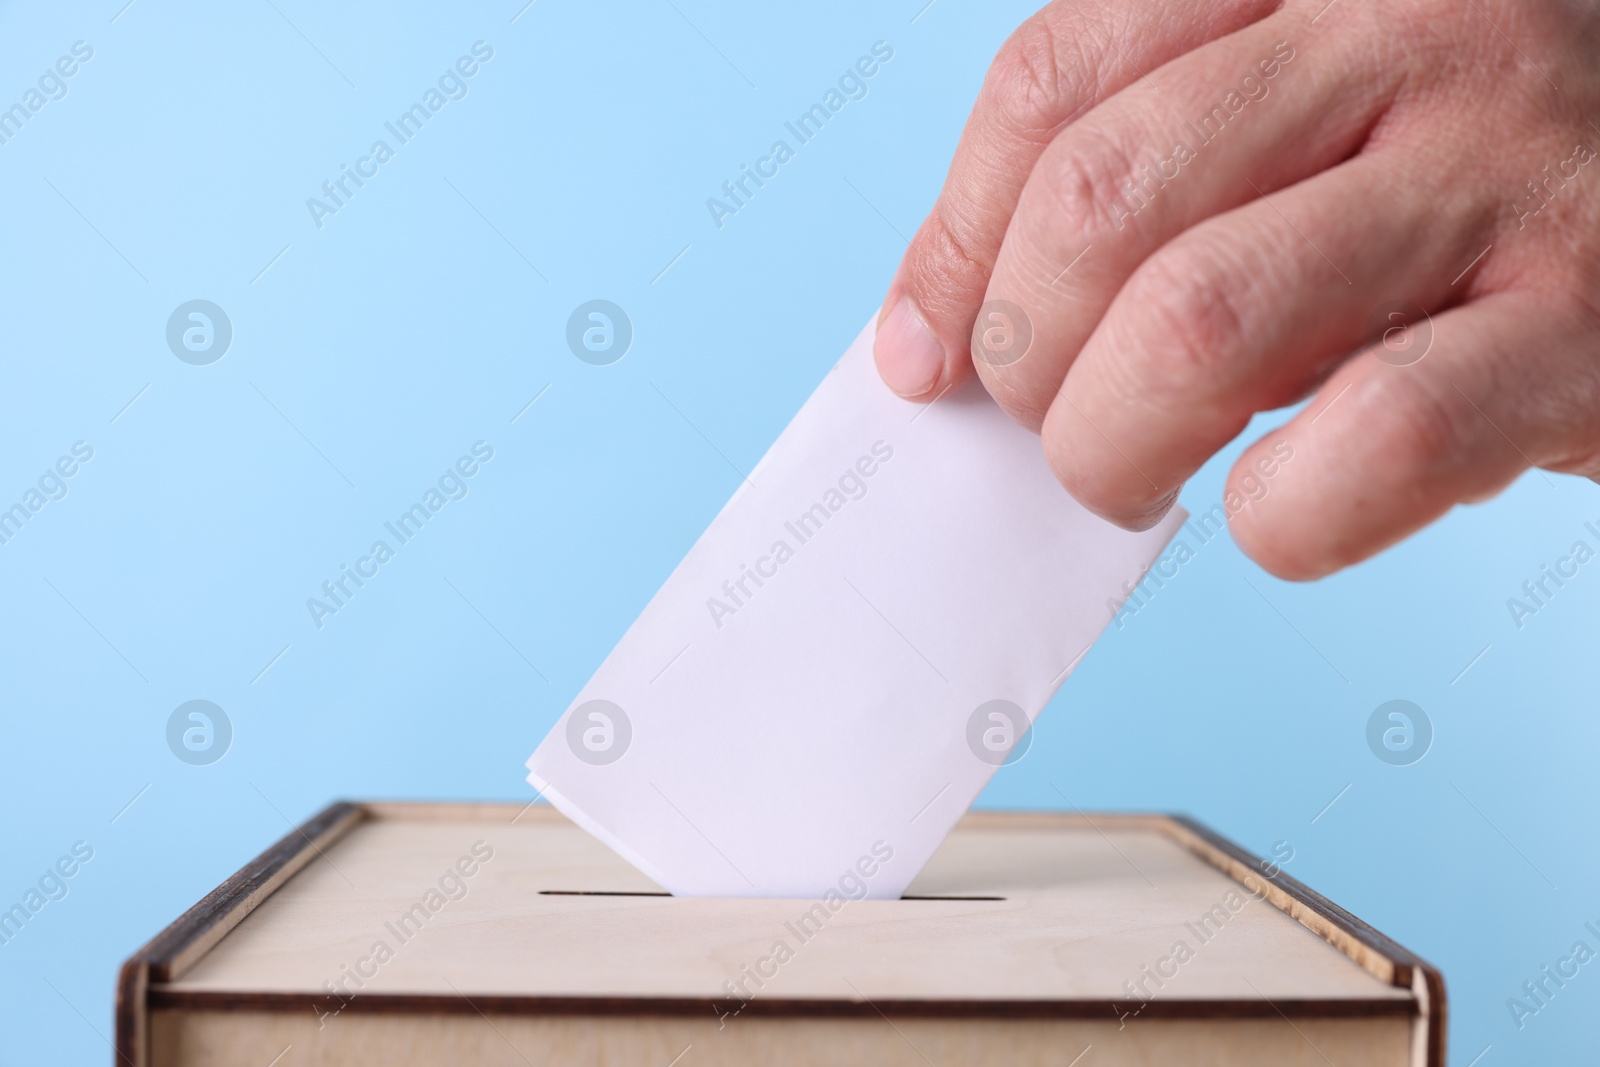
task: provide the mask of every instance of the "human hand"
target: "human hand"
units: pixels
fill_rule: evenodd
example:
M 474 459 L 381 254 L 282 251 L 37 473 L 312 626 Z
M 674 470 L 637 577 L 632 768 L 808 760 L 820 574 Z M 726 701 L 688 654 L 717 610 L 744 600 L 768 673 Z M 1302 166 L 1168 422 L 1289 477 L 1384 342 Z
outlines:
M 1241 497 L 1256 466 L 1289 449 L 1294 461 L 1265 494 L 1232 518 L 1235 540 L 1266 569 L 1285 578 L 1313 579 L 1364 559 L 1435 519 L 1455 504 L 1490 498 L 1529 467 L 1600 476 L 1600 7 L 1590 0 L 1190 0 L 1054 0 L 1013 34 L 991 66 L 934 209 L 914 237 L 886 297 L 875 349 L 880 374 L 903 397 L 931 401 L 973 371 L 1014 419 L 1039 432 L 1055 474 L 1083 505 L 1126 528 L 1148 528 L 1171 506 L 1186 479 L 1261 412 L 1316 396 L 1282 428 L 1244 450 L 1227 483 Z

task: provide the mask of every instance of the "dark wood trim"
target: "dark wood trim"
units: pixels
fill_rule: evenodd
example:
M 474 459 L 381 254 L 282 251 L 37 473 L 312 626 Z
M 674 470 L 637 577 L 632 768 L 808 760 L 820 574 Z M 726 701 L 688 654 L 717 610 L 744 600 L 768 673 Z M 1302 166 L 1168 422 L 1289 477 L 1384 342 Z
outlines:
M 148 1000 L 152 1010 L 305 1012 L 309 1005 L 316 1013 L 399 1014 L 473 1015 L 478 1013 L 553 1016 L 700 1016 L 729 1012 L 738 1002 L 698 998 L 416 994 L 357 994 L 340 1004 L 332 996 L 276 992 L 151 989 Z M 771 1017 L 879 1018 L 879 1013 L 900 1017 L 995 1018 L 1006 1019 L 1080 1019 L 1115 1018 L 1134 1011 L 1139 1005 L 1101 1000 L 859 1000 L 810 998 L 770 999 L 759 997 L 747 1003 L 741 1015 Z M 1156 999 L 1145 1004 L 1137 1019 L 1260 1018 L 1329 1018 L 1412 1017 L 1419 1009 L 1413 998 L 1393 998 L 1260 1000 L 1252 999 Z
M 148 1013 L 153 983 L 172 981 L 298 870 L 365 817 L 360 804 L 336 801 L 293 830 L 236 872 L 133 954 L 120 968 L 117 986 L 115 1051 L 118 1063 L 128 1067 L 148 1066 Z
M 1448 1010 L 1446 989 L 1442 973 L 1422 958 L 1348 911 L 1281 870 L 1268 874 L 1269 863 L 1187 815 L 1169 813 L 1165 818 L 1202 841 L 1210 848 L 1251 869 L 1257 877 L 1276 887 L 1344 933 L 1392 962 L 1394 967 L 1393 986 L 1415 989 L 1417 975 L 1421 976 L 1427 991 L 1428 1067 L 1445 1067 Z M 1206 850 L 1190 848 L 1191 852 L 1231 876 Z
M 361 806 L 348 802 L 335 802 L 294 829 L 208 894 L 142 948 L 138 954 L 149 961 L 151 982 L 169 982 L 180 976 L 181 961 L 187 950 L 203 939 L 211 939 L 235 926 L 265 898 L 261 891 L 281 873 L 295 873 L 331 842 L 341 836 L 364 818 Z
M 1445 981 L 1441 971 L 1425 963 L 1421 971 L 1428 994 L 1429 1013 L 1429 1025 L 1427 1045 L 1427 1067 L 1445 1067 L 1446 1059 L 1449 1012 Z
M 114 1012 L 115 1022 L 114 1063 L 120 1067 L 145 1067 L 148 1062 L 148 965 L 136 956 L 125 961 L 120 968 L 116 987 Z

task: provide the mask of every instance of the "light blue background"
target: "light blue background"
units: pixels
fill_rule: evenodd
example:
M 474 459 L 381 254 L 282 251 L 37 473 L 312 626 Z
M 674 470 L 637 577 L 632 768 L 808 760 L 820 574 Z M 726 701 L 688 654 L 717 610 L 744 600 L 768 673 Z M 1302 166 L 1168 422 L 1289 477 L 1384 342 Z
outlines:
M 0 1064 L 106 1062 L 114 970 L 122 958 L 284 831 L 336 797 L 527 798 L 522 761 L 738 483 L 872 312 L 911 232 L 931 204 L 988 59 L 1029 5 L 948 0 L 770 5 L 681 0 L 493 2 L 357 11 L 299 0 L 103 2 L 0 7 L 0 101 L 10 103 L 79 39 L 95 56 L 0 152 L 4 215 L 0 506 L 9 505 L 80 438 L 96 455 L 13 541 L 0 545 L 1 905 L 9 905 L 78 839 L 93 844 L 95 858 L 0 953 Z M 1454 1064 L 1544 1063 L 1590 1055 L 1600 978 L 1586 969 L 1519 1033 L 1505 1001 L 1600 919 L 1594 817 L 1597 563 L 1518 631 L 1504 602 L 1600 519 L 1591 483 L 1535 475 L 1352 571 L 1309 586 L 1278 583 L 1218 539 L 1084 661 L 1038 726 L 1034 749 L 983 794 L 983 805 L 1186 810 L 1259 852 L 1290 842 L 1288 870 L 1442 967 L 1450 984 Z M 342 611 L 317 630 L 304 604 L 478 439 L 496 458 Z M 854 101 L 721 231 L 704 203 L 880 39 L 896 53 Z M 481 38 L 495 57 L 337 216 L 316 229 L 304 203 Z M 562 340 L 569 311 L 597 296 L 626 307 L 637 331 L 630 354 L 609 368 L 579 363 Z M 1373 758 L 1363 735 L 1372 708 L 1399 696 L 1425 707 L 1438 734 L 1425 760 L 1397 769 Z M 168 313 L 197 296 L 226 308 L 236 334 L 226 358 L 205 368 L 179 362 L 163 341 Z M 236 729 L 228 756 L 206 768 L 179 763 L 163 739 L 168 714 L 195 697 L 221 704 Z M 1193 511 L 1214 503 L 1232 448 L 1185 492 Z

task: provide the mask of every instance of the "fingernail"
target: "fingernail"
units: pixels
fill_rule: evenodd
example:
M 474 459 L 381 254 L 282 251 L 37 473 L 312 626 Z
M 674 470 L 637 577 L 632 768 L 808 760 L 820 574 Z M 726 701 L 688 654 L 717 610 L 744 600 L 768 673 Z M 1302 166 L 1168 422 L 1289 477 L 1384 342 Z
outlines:
M 875 354 L 879 371 L 885 382 L 896 394 L 909 399 L 921 397 L 930 391 L 942 373 L 945 365 L 945 356 L 941 345 L 918 313 L 914 302 L 908 297 L 902 297 L 884 321 L 876 337 Z

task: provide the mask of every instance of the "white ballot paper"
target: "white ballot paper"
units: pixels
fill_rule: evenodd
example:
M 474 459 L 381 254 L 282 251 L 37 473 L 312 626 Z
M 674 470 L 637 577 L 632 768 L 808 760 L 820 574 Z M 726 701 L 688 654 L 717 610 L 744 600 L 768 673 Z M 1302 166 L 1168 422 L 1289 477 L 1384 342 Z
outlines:
M 1070 498 L 1048 469 L 1038 437 L 1013 423 L 975 381 L 928 406 L 901 401 L 880 382 L 872 360 L 873 324 L 867 326 L 682 561 L 528 761 L 528 779 L 550 802 L 674 895 L 808 898 L 898 898 L 1001 763 L 1024 753 L 1031 722 L 1109 621 L 1112 613 L 1185 518 L 1178 509 L 1150 532 L 1128 533 L 1090 514 Z

